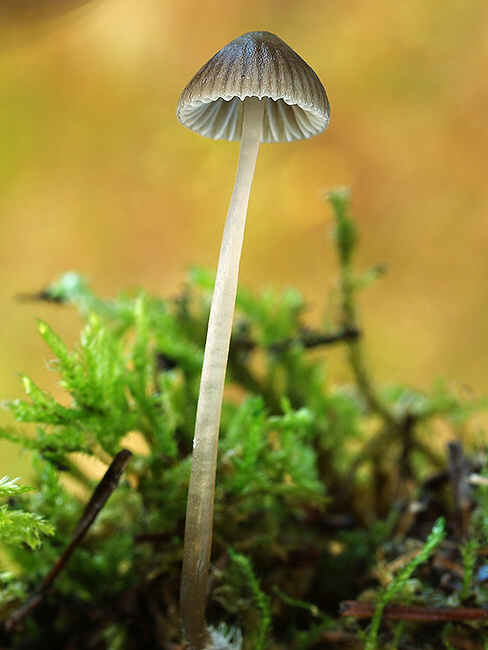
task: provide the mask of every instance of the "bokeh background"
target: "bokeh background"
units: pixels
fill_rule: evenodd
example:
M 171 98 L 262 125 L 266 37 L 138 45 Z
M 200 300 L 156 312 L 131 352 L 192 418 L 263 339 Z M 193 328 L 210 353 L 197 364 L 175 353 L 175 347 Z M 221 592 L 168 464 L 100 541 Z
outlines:
M 310 322 L 319 323 L 337 270 L 330 242 L 331 217 L 323 194 L 334 185 L 351 185 L 355 216 L 361 232 L 360 265 L 388 264 L 388 274 L 363 296 L 362 308 L 369 358 L 379 381 L 401 381 L 427 390 L 439 376 L 468 396 L 488 394 L 488 5 L 485 0 L 411 0 L 407 3 L 386 0 L 251 0 L 233 2 L 219 0 L 2 0 L 0 7 L 0 398 L 16 398 L 23 394 L 16 372 L 25 372 L 42 386 L 54 390 L 56 378 L 46 369 L 47 350 L 36 333 L 35 315 L 48 321 L 68 342 L 77 340 L 80 323 L 72 310 L 19 301 L 16 296 L 39 290 L 66 270 L 82 271 L 100 293 L 109 297 L 126 288 L 142 286 L 157 294 L 174 294 L 181 288 L 189 265 L 216 266 L 221 232 L 232 187 L 239 145 L 210 141 L 180 126 L 174 115 L 179 93 L 199 67 L 223 45 L 244 32 L 262 28 L 277 33 L 314 67 L 327 89 L 332 109 L 330 127 L 323 135 L 304 142 L 262 146 L 253 190 L 241 268 L 241 281 L 251 287 L 296 285 L 308 299 Z M 0 474 L 24 473 L 25 461 L 15 447 L 0 442 Z M 330 352 L 339 380 L 344 369 L 341 350 Z M 11 424 L 9 414 L 0 412 L 0 424 Z

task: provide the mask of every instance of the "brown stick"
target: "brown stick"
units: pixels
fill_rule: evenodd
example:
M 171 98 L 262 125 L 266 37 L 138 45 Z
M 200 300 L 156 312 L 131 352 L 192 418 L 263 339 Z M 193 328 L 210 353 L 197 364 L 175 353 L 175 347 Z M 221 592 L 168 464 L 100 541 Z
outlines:
M 488 618 L 488 610 L 481 608 L 445 607 L 429 607 L 409 605 L 386 605 L 383 611 L 382 617 L 394 620 L 404 620 L 430 622 L 441 622 L 470 621 Z M 350 616 L 356 618 L 371 618 L 374 614 L 375 608 L 374 604 L 358 601 L 342 601 L 340 608 L 341 616 L 346 617 Z
M 93 493 L 76 527 L 71 540 L 64 552 L 57 558 L 52 568 L 43 581 L 39 589 L 6 620 L 3 627 L 6 633 L 10 634 L 39 606 L 58 575 L 66 565 L 75 549 L 80 543 L 108 499 L 117 486 L 121 476 L 125 469 L 132 455 L 129 450 L 122 450 L 115 457 Z

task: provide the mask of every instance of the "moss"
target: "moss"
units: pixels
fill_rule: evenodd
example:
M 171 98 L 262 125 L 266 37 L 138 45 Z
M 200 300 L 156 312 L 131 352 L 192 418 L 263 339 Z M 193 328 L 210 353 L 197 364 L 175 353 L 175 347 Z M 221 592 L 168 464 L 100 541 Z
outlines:
M 312 331 L 306 324 L 304 300 L 294 288 L 278 293 L 268 288 L 257 295 L 240 288 L 229 362 L 228 385 L 221 423 L 209 616 L 220 638 L 239 644 L 241 628 L 244 648 L 320 648 L 347 641 L 351 647 L 430 647 L 434 627 L 405 621 L 394 626 L 385 615 L 391 603 L 419 603 L 427 607 L 459 605 L 486 606 L 487 592 L 480 577 L 488 516 L 485 484 L 469 495 L 469 540 L 455 538 L 456 501 L 448 489 L 448 462 L 431 443 L 439 426 L 459 433 L 484 405 L 460 403 L 440 382 L 429 395 L 405 386 L 378 386 L 365 362 L 358 312 L 359 293 L 379 276 L 377 268 L 358 273 L 353 262 L 359 236 L 350 215 L 349 193 L 341 189 L 330 194 L 339 271 L 336 326 Z M 203 346 L 212 287 L 212 275 L 194 268 L 181 295 L 162 299 L 140 291 L 113 299 L 100 299 L 81 277 L 69 272 L 36 297 L 77 309 L 85 322 L 78 343 L 70 349 L 44 321 L 37 326 L 52 355 L 50 364 L 66 394 L 61 402 L 23 376 L 26 398 L 5 403 L 18 423 L 36 423 L 34 436 L 9 427 L 0 435 L 34 451 L 35 490 L 25 492 L 7 479 L 0 486 L 0 497 L 9 501 L 1 508 L 1 538 L 13 570 L 0 574 L 3 588 L 0 603 L 5 622 L 42 583 L 71 540 L 95 484 L 80 459 L 95 458 L 105 467 L 128 444 L 134 454 L 118 487 L 111 485 L 108 499 L 69 561 L 19 627 L 3 626 L 2 647 L 53 647 L 129 649 L 137 647 L 169 648 L 179 641 L 178 600 L 186 493 Z M 451 592 L 442 585 L 433 566 L 445 535 L 453 546 L 464 577 Z M 435 635 L 446 647 L 463 634 L 482 639 L 480 625 L 460 620 L 436 627 Z M 342 346 L 350 364 L 350 383 L 336 384 L 328 373 L 329 347 Z M 362 591 L 364 601 L 372 604 L 370 628 L 358 617 L 340 619 L 339 602 L 357 598 Z M 404 557 L 413 538 L 419 553 L 398 571 L 390 569 L 394 558 Z M 439 515 L 447 521 L 440 534 Z M 67 477 L 76 489 L 66 489 Z M 411 503 L 421 505 L 415 515 Z

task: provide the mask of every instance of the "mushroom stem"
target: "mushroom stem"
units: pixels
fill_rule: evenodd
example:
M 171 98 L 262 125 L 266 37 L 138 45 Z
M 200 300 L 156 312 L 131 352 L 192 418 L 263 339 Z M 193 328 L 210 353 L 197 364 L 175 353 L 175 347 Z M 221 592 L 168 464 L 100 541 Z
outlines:
M 256 97 L 247 97 L 243 103 L 243 121 L 240 153 L 235 183 L 224 230 L 209 319 L 196 418 L 192 464 L 187 505 L 180 602 L 183 631 L 190 650 L 204 650 L 210 639 L 205 616 L 205 610 L 212 538 L 214 493 L 220 418 L 225 378 L 237 289 L 238 275 L 249 196 L 261 138 L 264 102 Z

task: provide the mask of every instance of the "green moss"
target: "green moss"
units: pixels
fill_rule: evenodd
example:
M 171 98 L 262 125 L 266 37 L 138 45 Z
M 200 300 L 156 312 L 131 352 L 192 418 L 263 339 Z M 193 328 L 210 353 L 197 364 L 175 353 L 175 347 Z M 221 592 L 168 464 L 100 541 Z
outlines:
M 333 328 L 310 330 L 305 320 L 304 300 L 294 288 L 279 292 L 267 288 L 257 295 L 240 288 L 229 360 L 228 391 L 223 407 L 216 493 L 212 593 L 209 603 L 209 622 L 243 629 L 244 648 L 327 648 L 327 634 L 350 634 L 374 649 L 380 641 L 401 648 L 417 638 L 422 625 L 380 626 L 386 605 L 398 599 L 444 604 L 453 600 L 419 570 L 430 559 L 445 533 L 435 523 L 439 515 L 452 518 L 452 499 L 446 498 L 440 512 L 427 506 L 423 520 L 405 526 L 406 504 L 421 496 L 424 478 L 445 470 L 447 460 L 431 445 L 439 426 L 457 432 L 485 405 L 460 403 L 440 382 L 429 395 L 405 386 L 378 386 L 366 364 L 358 317 L 359 293 L 380 275 L 377 268 L 358 273 L 353 266 L 358 237 L 350 212 L 348 191 L 338 189 L 329 196 L 335 222 L 333 234 L 340 269 Z M 69 543 L 96 482 L 91 477 L 90 458 L 106 467 L 123 447 L 132 444 L 133 457 L 123 478 L 37 610 L 32 611 L 24 628 L 3 635 L 5 648 L 25 641 L 40 649 L 46 635 L 61 647 L 71 635 L 76 648 L 130 649 L 137 647 L 165 648 L 179 639 L 178 600 L 185 509 L 200 371 L 213 279 L 206 271 L 193 269 L 180 296 L 159 299 L 142 291 L 101 300 L 81 277 L 69 272 L 37 296 L 78 310 L 84 322 L 78 343 L 70 349 L 46 322 L 38 321 L 39 332 L 50 352 L 50 365 L 65 393 L 61 402 L 23 375 L 25 398 L 4 403 L 18 423 L 35 423 L 34 436 L 9 428 L 0 435 L 34 451 L 35 490 L 27 492 L 6 479 L 0 485 L 0 497 L 10 501 L 0 508 L 0 536 L 13 570 L 2 574 L 1 608 L 5 619 L 38 587 Z M 338 615 L 340 601 L 357 597 L 368 579 L 374 588 L 371 570 L 382 568 L 381 554 L 404 554 L 409 534 L 421 539 L 419 555 L 385 585 L 368 593 L 374 605 L 373 624 L 366 634 L 360 621 L 342 622 Z M 488 509 L 487 488 L 481 484 L 474 503 L 473 540 L 462 545 L 463 575 L 457 601 L 486 605 L 486 591 L 477 579 L 481 550 L 486 544 Z M 341 345 L 350 363 L 350 382 L 337 385 L 328 371 L 328 349 Z M 232 630 L 218 635 L 238 640 L 239 634 Z

